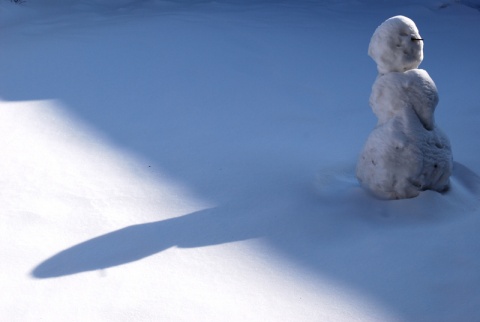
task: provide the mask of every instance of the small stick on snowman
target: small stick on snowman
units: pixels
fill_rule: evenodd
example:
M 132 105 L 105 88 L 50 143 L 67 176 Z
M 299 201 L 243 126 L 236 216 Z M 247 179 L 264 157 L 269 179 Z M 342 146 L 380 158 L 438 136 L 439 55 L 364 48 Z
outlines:
M 423 41 L 414 22 L 409 18 L 402 16 L 395 16 L 382 23 L 375 31 L 371 39 L 368 52 L 370 57 L 376 62 L 379 74 L 372 88 L 370 99 L 370 105 L 379 122 L 369 136 L 357 163 L 356 175 L 360 183 L 377 197 L 385 199 L 399 199 L 417 197 L 421 191 L 430 190 L 441 192 L 448 190 L 453 161 L 450 142 L 447 137 L 435 124 L 434 111 L 438 103 L 438 93 L 435 84 L 426 71 L 418 68 L 423 59 Z

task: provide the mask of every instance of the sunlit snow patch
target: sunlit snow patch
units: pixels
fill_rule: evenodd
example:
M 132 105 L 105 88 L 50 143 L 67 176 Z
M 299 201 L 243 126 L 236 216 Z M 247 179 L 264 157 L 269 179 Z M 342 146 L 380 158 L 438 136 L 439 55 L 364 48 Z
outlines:
M 44 101 L 10 102 L 0 102 L 0 147 L 2 151 L 0 181 L 4 189 L 1 200 L 3 211 L 10 214 L 12 220 L 23 220 L 41 222 L 49 232 L 40 246 L 37 262 L 60 250 L 66 245 L 77 243 L 87 238 L 132 224 L 174 217 L 208 207 L 207 203 L 199 201 L 182 185 L 174 182 L 161 172 L 156 165 L 117 147 L 100 133 L 68 114 L 66 109 L 59 101 L 48 100 Z M 17 232 L 5 232 L 10 235 Z

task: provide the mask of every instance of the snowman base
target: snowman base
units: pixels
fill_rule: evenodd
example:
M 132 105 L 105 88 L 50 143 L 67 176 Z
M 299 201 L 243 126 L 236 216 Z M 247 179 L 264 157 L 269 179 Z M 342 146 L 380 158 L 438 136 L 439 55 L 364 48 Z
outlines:
M 400 199 L 416 197 L 421 191 L 430 190 L 441 192 L 448 190 L 449 184 L 449 178 L 452 172 L 453 162 L 451 147 L 448 139 L 438 127 L 431 131 L 425 130 L 414 133 L 403 132 L 401 120 L 393 119 L 381 127 L 377 127 L 370 135 L 359 158 L 356 171 L 356 175 L 360 183 L 377 197 L 384 199 Z

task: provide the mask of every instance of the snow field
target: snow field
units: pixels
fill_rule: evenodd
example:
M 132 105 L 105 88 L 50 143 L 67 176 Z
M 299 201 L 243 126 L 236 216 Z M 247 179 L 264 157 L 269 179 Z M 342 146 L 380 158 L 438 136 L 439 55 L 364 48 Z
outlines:
M 127 2 L 60 2 L 51 0 L 18 6 L 2 3 L 0 66 L 0 136 L 2 176 L 0 250 L 2 275 L 1 316 L 11 321 L 65 320 L 90 321 L 222 321 L 226 319 L 241 321 L 470 321 L 479 316 L 478 261 L 479 194 L 480 186 L 477 145 L 478 129 L 478 49 L 478 11 L 455 2 L 441 10 L 434 2 L 392 2 L 391 6 L 370 1 L 318 2 L 199 2 L 192 4 L 169 1 Z M 368 97 L 377 71 L 366 53 L 371 33 L 386 18 L 402 13 L 416 21 L 425 40 L 425 60 L 422 65 L 434 79 L 441 97 L 435 118 L 451 139 L 455 161 L 451 190 L 444 195 L 428 191 L 413 199 L 391 202 L 376 200 L 360 188 L 354 177 L 355 160 L 376 119 L 368 106 Z

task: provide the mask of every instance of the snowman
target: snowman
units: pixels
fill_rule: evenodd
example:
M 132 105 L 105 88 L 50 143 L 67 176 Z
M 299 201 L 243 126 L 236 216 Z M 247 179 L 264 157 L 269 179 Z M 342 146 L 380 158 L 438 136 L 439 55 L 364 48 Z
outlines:
M 435 84 L 426 71 L 418 68 L 423 59 L 423 41 L 414 22 L 409 18 L 402 16 L 395 16 L 382 23 L 375 31 L 370 42 L 368 54 L 377 64 L 378 76 L 373 86 L 369 104 L 379 121 L 369 136 L 358 161 L 356 175 L 361 184 L 379 198 L 388 199 L 399 199 L 417 197 L 421 191 L 430 190 L 441 192 L 448 190 L 453 164 L 451 148 L 448 138 L 435 124 L 434 111 L 438 101 L 438 94 Z

